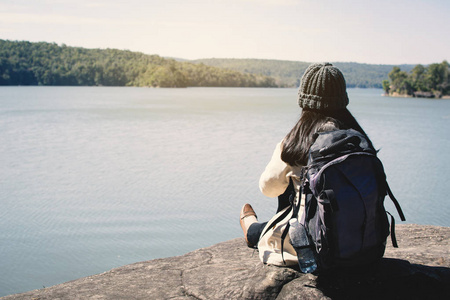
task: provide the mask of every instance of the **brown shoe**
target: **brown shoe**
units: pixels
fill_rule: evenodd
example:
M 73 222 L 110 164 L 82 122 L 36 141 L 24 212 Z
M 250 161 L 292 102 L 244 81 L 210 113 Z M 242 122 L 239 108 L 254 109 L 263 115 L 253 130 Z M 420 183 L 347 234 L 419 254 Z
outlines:
M 252 223 L 257 222 L 257 217 L 255 212 L 250 204 L 246 204 L 242 207 L 240 215 L 240 224 L 244 234 L 245 239 L 248 245 L 250 246 L 250 245 L 247 239 L 247 232 L 249 227 Z M 252 216 L 255 218 L 254 222 L 249 223 L 244 221 L 244 219 Z

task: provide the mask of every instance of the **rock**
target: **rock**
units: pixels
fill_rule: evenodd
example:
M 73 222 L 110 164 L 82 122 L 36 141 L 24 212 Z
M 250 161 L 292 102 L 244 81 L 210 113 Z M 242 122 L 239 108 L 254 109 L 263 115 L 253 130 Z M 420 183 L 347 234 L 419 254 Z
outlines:
M 295 269 L 263 265 L 254 250 L 247 248 L 243 238 L 238 238 L 194 251 L 181 256 L 147 261 L 120 267 L 104 273 L 25 293 L 7 296 L 2 299 L 137 299 L 366 299 L 450 299 L 450 275 L 449 246 L 450 228 L 433 226 L 407 225 L 397 225 L 398 248 L 387 247 L 385 256 L 379 264 L 368 269 L 320 275 L 302 274 Z

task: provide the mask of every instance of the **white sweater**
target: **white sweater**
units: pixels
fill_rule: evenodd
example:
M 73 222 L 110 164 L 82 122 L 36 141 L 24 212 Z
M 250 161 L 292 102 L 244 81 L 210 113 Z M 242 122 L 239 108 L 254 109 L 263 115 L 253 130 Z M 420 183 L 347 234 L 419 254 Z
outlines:
M 263 194 L 269 197 L 276 197 L 284 193 L 289 183 L 290 176 L 293 180 L 295 189 L 298 195 L 300 184 L 300 178 L 302 166 L 291 166 L 284 162 L 281 158 L 281 152 L 282 142 L 277 144 L 270 161 L 261 175 L 259 182 L 259 188 Z

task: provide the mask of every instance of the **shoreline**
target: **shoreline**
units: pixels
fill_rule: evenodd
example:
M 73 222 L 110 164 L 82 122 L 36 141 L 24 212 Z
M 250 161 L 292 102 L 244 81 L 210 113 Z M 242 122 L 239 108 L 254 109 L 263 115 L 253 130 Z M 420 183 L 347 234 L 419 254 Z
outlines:
M 259 260 L 253 249 L 247 247 L 243 238 L 237 238 L 208 247 L 199 249 L 180 256 L 157 259 L 127 265 L 99 274 L 78 279 L 50 287 L 2 297 L 3 300 L 16 299 L 126 299 L 131 297 L 137 299 L 295 299 L 303 296 L 308 299 L 333 299 L 334 293 L 345 293 L 352 299 L 383 299 L 387 290 L 389 296 L 405 299 L 409 296 L 418 300 L 421 296 L 438 299 L 450 293 L 450 227 L 409 224 L 400 224 L 395 227 L 399 248 L 393 248 L 388 237 L 385 256 L 374 271 L 358 275 L 355 284 L 334 288 L 336 281 L 330 285 L 324 284 L 319 275 L 303 274 L 294 269 L 264 265 Z
M 396 94 L 388 94 L 384 93 L 380 95 L 384 97 L 401 98 L 408 98 L 421 99 L 438 100 L 446 100 L 450 99 L 450 95 L 445 95 L 439 98 L 435 97 L 415 97 L 410 95 Z

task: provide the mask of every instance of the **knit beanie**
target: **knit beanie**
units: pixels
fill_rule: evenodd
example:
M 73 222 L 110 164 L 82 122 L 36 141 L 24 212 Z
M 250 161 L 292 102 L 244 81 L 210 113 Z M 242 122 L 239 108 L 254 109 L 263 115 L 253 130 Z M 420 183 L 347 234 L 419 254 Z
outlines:
M 298 103 L 300 107 L 319 110 L 330 109 L 339 109 L 344 108 L 348 105 L 349 101 L 346 90 L 346 85 L 344 77 L 340 70 L 329 63 L 322 64 L 313 64 L 308 67 L 302 77 L 298 95 Z

